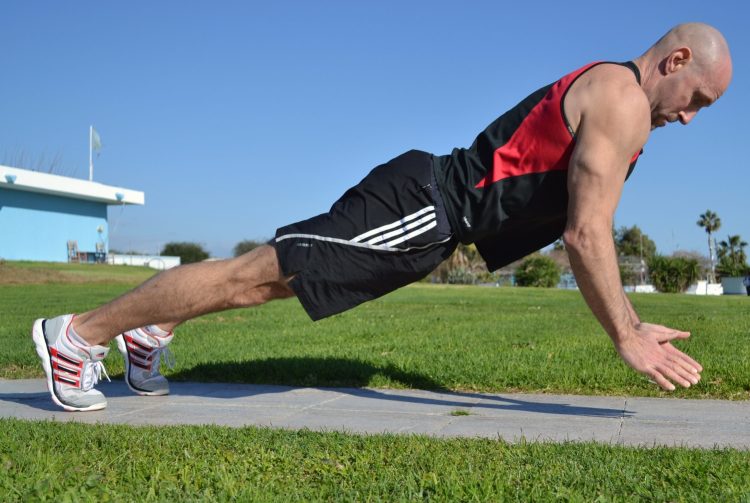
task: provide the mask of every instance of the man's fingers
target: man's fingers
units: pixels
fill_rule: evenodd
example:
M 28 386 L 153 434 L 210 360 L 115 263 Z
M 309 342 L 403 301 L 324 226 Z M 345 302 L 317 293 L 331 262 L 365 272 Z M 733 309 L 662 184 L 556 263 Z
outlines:
M 665 365 L 660 365 L 655 369 L 659 374 L 673 382 L 677 383 L 683 387 L 688 388 L 691 386 L 691 382 L 687 379 L 680 375 L 676 370 Z M 674 390 L 674 385 L 673 387 L 669 390 Z
M 691 383 L 691 385 L 696 385 L 700 380 L 700 374 L 696 372 L 693 372 L 693 367 L 689 364 L 681 359 L 674 359 L 670 358 L 668 365 L 672 370 L 683 378 Z
M 654 331 L 656 332 L 656 337 L 659 342 L 665 342 L 677 339 L 686 339 L 690 337 L 690 332 L 686 332 L 667 328 L 668 327 L 663 327 L 665 330 Z
M 669 391 L 675 391 L 675 386 L 665 378 L 662 374 L 655 370 L 652 370 L 649 374 L 652 379 L 663 389 Z
M 682 331 L 661 325 L 648 323 L 640 323 L 640 327 L 645 330 L 652 333 L 658 341 L 663 342 L 675 339 L 685 339 L 690 337 L 690 332 Z
M 695 360 L 688 355 L 679 350 L 670 344 L 668 343 L 661 346 L 667 350 L 669 354 L 675 358 L 680 360 L 691 367 L 689 370 L 695 369 L 695 373 L 699 373 L 703 371 L 703 367 Z
M 671 365 L 673 370 L 687 380 L 693 385 L 695 385 L 699 382 L 701 377 L 699 373 L 693 371 L 693 366 L 681 360 L 670 360 Z

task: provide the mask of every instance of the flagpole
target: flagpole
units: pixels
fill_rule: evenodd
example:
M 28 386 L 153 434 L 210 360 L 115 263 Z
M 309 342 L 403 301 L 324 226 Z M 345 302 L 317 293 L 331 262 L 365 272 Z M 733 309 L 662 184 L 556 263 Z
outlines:
M 89 181 L 93 181 L 93 157 L 92 153 L 93 147 L 92 143 L 93 141 L 93 126 L 90 126 L 90 138 L 89 144 L 90 164 L 89 177 Z

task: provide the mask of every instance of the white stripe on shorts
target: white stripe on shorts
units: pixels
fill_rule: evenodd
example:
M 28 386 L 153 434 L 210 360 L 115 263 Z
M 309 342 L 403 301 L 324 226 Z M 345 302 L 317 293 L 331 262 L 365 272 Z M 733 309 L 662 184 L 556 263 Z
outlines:
M 402 226 L 408 222 L 428 213 L 435 212 L 435 206 L 428 206 L 414 213 L 394 222 L 368 231 L 352 239 L 351 242 L 360 242 L 374 235 Z
M 336 238 L 310 234 L 294 233 L 280 236 L 275 238 L 275 242 L 291 239 L 310 239 L 314 240 L 334 243 L 373 250 L 391 252 L 408 252 L 414 250 L 419 250 L 426 249 L 432 246 L 445 243 L 452 239 L 453 234 L 444 239 L 439 241 L 429 243 L 422 246 L 416 246 L 404 248 L 397 248 L 386 245 L 370 245 L 366 243 L 357 243 L 352 241 Z
M 437 221 L 433 218 L 431 223 L 410 233 L 393 240 L 386 243 L 389 246 L 394 246 L 407 240 L 417 236 L 437 226 Z
M 405 233 L 428 222 L 436 220 L 436 213 L 432 212 L 395 230 L 381 235 L 366 242 L 369 244 L 377 244 L 380 242 L 385 241 Z M 417 230 L 422 232 L 417 232 L 414 236 L 418 235 L 432 227 Z

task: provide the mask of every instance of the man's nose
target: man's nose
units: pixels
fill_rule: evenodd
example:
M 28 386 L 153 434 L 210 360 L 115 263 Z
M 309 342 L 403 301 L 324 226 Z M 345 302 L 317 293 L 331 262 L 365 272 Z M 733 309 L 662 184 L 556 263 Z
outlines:
M 694 118 L 697 113 L 697 111 L 692 111 L 688 112 L 682 111 L 684 112 L 679 112 L 678 116 L 680 121 L 683 125 L 687 125 Z

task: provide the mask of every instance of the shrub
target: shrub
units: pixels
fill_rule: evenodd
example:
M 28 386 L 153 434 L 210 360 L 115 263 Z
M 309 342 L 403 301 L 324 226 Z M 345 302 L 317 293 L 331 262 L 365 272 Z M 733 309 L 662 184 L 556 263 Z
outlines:
M 516 285 L 524 287 L 546 287 L 548 288 L 557 286 L 560 280 L 560 270 L 557 264 L 550 258 L 540 255 L 536 255 L 528 258 L 523 261 L 515 273 Z
M 447 279 L 447 284 L 474 284 L 476 281 L 476 276 L 473 272 L 466 268 L 462 267 L 459 267 L 452 269 L 448 272 Z
M 722 277 L 734 277 L 747 275 L 750 269 L 747 264 L 747 257 L 745 249 L 749 243 L 743 241 L 740 235 L 730 235 L 726 241 L 720 241 L 717 253 L 719 261 L 715 271 Z
M 196 243 L 184 242 L 170 242 L 165 245 L 161 252 L 161 255 L 170 256 L 179 256 L 182 264 L 198 262 L 209 258 L 209 254 L 204 250 L 202 246 Z
M 722 257 L 716 267 L 716 272 L 721 277 L 735 277 L 744 276 L 750 273 L 750 268 L 745 264 L 731 259 L 731 257 Z
M 666 257 L 657 255 L 650 259 L 648 263 L 650 279 L 657 290 L 661 292 L 672 293 L 676 293 L 684 291 L 691 284 L 699 278 L 700 270 L 698 260 L 681 257 Z
M 234 257 L 238 257 L 246 253 L 251 251 L 256 248 L 261 246 L 266 243 L 262 241 L 248 240 L 243 240 L 235 245 L 233 251 Z

